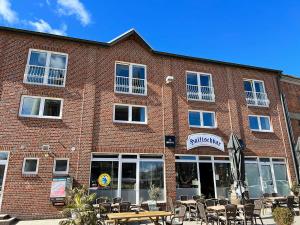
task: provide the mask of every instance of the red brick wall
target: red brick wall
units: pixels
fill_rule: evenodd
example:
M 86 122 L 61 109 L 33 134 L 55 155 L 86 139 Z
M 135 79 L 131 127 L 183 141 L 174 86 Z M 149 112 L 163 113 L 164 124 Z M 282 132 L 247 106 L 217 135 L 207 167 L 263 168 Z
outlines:
M 57 157 L 70 157 L 70 174 L 81 184 L 89 185 L 90 158 L 92 152 L 160 153 L 165 154 L 167 190 L 167 196 L 175 197 L 175 153 L 222 155 L 229 154 L 210 148 L 199 148 L 187 151 L 185 146 L 187 135 L 198 132 L 207 132 L 221 136 L 227 143 L 230 132 L 235 132 L 240 138 L 244 139 L 247 146 L 247 155 L 286 157 L 290 160 L 290 148 L 287 137 L 285 123 L 282 112 L 277 83 L 278 76 L 274 73 L 257 70 L 210 63 L 159 55 L 152 52 L 139 42 L 130 38 L 110 47 L 82 43 L 13 32 L 0 31 L 0 57 L 0 75 L 0 150 L 7 149 L 11 152 L 2 206 L 2 211 L 23 218 L 53 217 L 58 215 L 58 209 L 52 206 L 49 199 L 53 165 L 53 155 L 46 158 L 39 148 L 43 144 L 49 144 Z M 23 77 L 29 48 L 33 48 L 68 53 L 69 59 L 66 84 L 66 88 L 57 88 L 23 84 Z M 148 96 L 137 96 L 114 93 L 114 75 L 115 61 L 133 62 L 147 65 Z M 63 119 L 59 120 L 35 119 L 18 117 L 20 99 L 23 94 L 64 98 Z M 215 90 L 216 99 L 215 103 L 199 102 L 187 102 L 186 97 L 186 70 L 211 73 Z M 124 103 L 148 106 L 148 125 L 113 124 L 113 103 Z M 267 93 L 271 103 L 269 108 L 261 108 L 247 107 L 243 89 L 243 78 L 264 80 Z M 218 129 L 190 129 L 188 125 L 188 109 L 210 110 L 216 112 Z M 248 129 L 248 114 L 270 115 L 274 133 L 254 133 Z M 38 156 L 40 160 L 39 175 L 34 177 L 22 177 L 22 164 L 24 156 Z M 176 134 L 177 143 L 176 149 L 164 148 L 164 135 Z M 166 85 L 164 78 L 171 74 L 175 79 L 172 84 Z M 71 153 L 70 146 L 75 146 L 76 150 Z M 26 147 L 21 150 L 21 144 Z

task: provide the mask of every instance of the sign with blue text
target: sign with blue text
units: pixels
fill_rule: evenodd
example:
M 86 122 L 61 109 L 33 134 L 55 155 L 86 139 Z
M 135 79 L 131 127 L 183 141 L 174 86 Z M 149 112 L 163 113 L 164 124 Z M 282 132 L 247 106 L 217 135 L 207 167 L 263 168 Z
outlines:
M 195 133 L 197 134 L 192 134 L 188 136 L 187 141 L 187 150 L 189 150 L 197 147 L 206 146 L 211 147 L 224 151 L 224 143 L 221 137 L 212 134 L 204 133 Z

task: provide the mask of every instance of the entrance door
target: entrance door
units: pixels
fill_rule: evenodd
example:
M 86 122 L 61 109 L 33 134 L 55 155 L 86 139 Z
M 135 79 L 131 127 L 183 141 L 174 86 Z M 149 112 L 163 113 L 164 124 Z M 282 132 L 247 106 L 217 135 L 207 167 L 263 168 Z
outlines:
M 3 189 L 5 181 L 5 177 L 7 169 L 8 153 L 9 152 L 0 152 L 0 206 L 1 208 L 3 193 Z
M 122 169 L 121 188 L 121 196 L 123 200 L 124 201 L 128 201 L 134 204 L 136 203 L 136 194 L 137 186 L 136 188 L 137 183 L 136 174 L 137 164 L 136 162 L 132 162 L 126 163 L 123 162 L 122 165 Z
M 261 165 L 261 172 L 263 191 L 265 193 L 273 193 L 274 191 L 274 187 L 273 178 L 272 174 L 271 167 L 270 165 Z
M 214 198 L 215 196 L 214 180 L 213 169 L 212 163 L 199 163 L 200 179 L 201 194 L 206 196 L 204 197 L 206 198 Z

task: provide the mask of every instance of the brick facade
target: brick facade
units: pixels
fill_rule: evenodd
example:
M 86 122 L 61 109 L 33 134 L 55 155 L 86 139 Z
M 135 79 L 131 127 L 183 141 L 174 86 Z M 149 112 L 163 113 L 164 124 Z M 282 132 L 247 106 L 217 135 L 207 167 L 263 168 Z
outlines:
M 139 153 L 159 153 L 165 156 L 167 196 L 176 197 L 175 162 L 175 154 L 186 154 L 186 139 L 189 134 L 205 132 L 221 136 L 227 145 L 229 134 L 233 132 L 246 143 L 246 156 L 281 157 L 286 159 L 291 179 L 295 178 L 286 124 L 280 99 L 278 83 L 280 75 L 278 71 L 257 68 L 175 56 L 156 52 L 149 48 L 135 32 L 111 45 L 25 32 L 2 29 L 0 35 L 0 150 L 10 152 L 1 211 L 23 218 L 43 218 L 59 216 L 60 208 L 53 207 L 49 200 L 54 157 L 66 157 L 70 159 L 70 167 L 69 174 L 80 184 L 89 185 L 91 153 L 96 152 Z M 61 88 L 42 86 L 23 83 L 25 66 L 30 48 L 67 53 L 69 58 L 66 82 L 66 86 Z M 147 65 L 147 73 L 148 91 L 147 96 L 140 96 L 114 93 L 115 61 L 131 62 Z M 63 116 L 61 120 L 24 118 L 18 116 L 21 95 L 32 95 L 64 98 Z M 215 102 L 195 102 L 187 101 L 186 90 L 186 71 L 194 71 L 211 73 L 216 98 Z M 113 103 L 123 103 L 148 106 L 148 125 L 121 124 L 113 123 Z M 268 108 L 247 106 L 242 82 L 245 78 L 263 80 L 270 103 Z M 188 128 L 188 109 L 216 111 L 217 129 Z M 248 125 L 248 114 L 270 115 L 274 132 L 270 133 L 251 132 Z M 24 157 L 32 157 L 37 156 L 40 160 L 38 176 L 22 176 L 22 165 Z M 207 155 L 228 155 L 227 150 L 224 152 L 209 147 L 190 150 L 188 154 Z M 164 135 L 176 135 L 177 145 L 175 149 L 164 147 Z M 42 144 L 49 144 L 53 153 L 48 158 L 41 150 Z M 170 84 L 165 84 L 165 78 L 170 75 L 174 76 L 174 81 Z M 71 151 L 71 147 L 75 147 L 75 151 Z

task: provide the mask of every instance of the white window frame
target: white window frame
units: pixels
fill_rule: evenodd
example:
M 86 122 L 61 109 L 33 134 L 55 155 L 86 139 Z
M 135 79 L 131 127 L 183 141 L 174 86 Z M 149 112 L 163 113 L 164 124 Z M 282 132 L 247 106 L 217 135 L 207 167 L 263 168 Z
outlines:
M 259 100 L 257 98 L 256 94 L 253 93 L 262 93 L 266 95 L 266 101 L 269 101 L 265 86 L 265 84 L 263 80 L 251 79 L 243 79 L 243 87 L 244 85 L 244 81 L 249 81 L 251 83 L 251 87 L 252 91 L 251 91 L 253 94 L 253 98 L 254 102 L 258 102 Z M 261 82 L 263 86 L 263 92 L 256 92 L 255 89 L 254 83 L 256 82 Z M 247 103 L 248 106 L 252 106 L 265 107 L 269 107 L 269 102 L 267 102 L 267 105 L 251 104 L 249 104 Z M 244 90 L 244 94 L 246 92 L 245 88 Z
M 147 66 L 143 64 L 134 63 L 121 61 L 115 61 L 115 67 L 114 84 L 114 89 L 115 93 L 126 94 L 134 95 L 147 96 Z M 145 71 L 145 79 L 144 77 L 145 85 L 145 94 L 137 93 L 132 92 L 132 78 L 133 80 L 132 73 L 132 68 L 133 66 L 137 66 L 144 67 Z M 117 70 L 117 64 L 126 65 L 130 66 L 129 67 L 129 78 L 128 76 L 129 82 L 129 91 L 127 92 L 118 91 L 116 90 L 117 86 L 116 84 Z
M 166 191 L 167 189 L 166 184 L 166 165 L 165 156 L 162 154 L 155 154 L 139 153 L 141 154 L 135 153 L 124 153 L 120 154 L 108 153 L 99 153 L 95 152 L 91 154 L 91 165 L 93 161 L 108 162 L 118 162 L 118 185 L 117 194 L 120 198 L 122 189 L 121 190 L 122 182 L 122 163 L 136 163 L 136 186 L 135 191 L 136 189 L 136 204 L 142 204 L 139 199 L 140 195 L 140 162 L 162 162 L 163 164 L 163 172 L 164 180 L 162 181 L 164 185 L 164 199 L 160 201 L 157 202 L 160 203 L 166 203 L 167 194 Z M 118 155 L 118 157 L 114 158 L 93 158 L 94 155 L 100 156 L 103 155 L 113 155 Z M 141 158 L 142 155 L 145 155 L 162 156 L 162 158 Z M 133 155 L 138 156 L 135 158 L 122 158 L 123 155 Z M 90 190 L 94 190 L 98 188 L 89 187 Z M 91 173 L 91 167 L 90 168 L 90 175 Z M 90 181 L 89 184 L 90 186 Z
M 19 112 L 19 116 L 22 117 L 38 118 L 53 119 L 62 119 L 63 105 L 64 101 L 62 98 L 58 98 L 46 97 L 38 96 L 22 95 L 20 103 Z M 23 115 L 22 112 L 22 108 L 24 100 L 25 97 L 31 98 L 40 99 L 39 115 Z M 57 100 L 61 101 L 60 114 L 58 117 L 54 116 L 45 116 L 43 115 L 44 111 L 45 100 Z
M 213 129 L 217 128 L 217 126 L 216 113 L 214 111 L 210 111 L 196 110 L 188 110 L 188 118 L 189 127 L 192 128 L 204 128 Z M 189 112 L 196 112 L 200 113 L 200 124 L 202 125 L 198 126 L 196 125 L 191 125 L 189 122 L 190 121 L 189 118 Z M 212 113 L 214 118 L 214 126 L 204 126 L 203 119 L 203 113 Z
M 54 161 L 53 170 L 53 174 L 58 175 L 67 175 L 69 172 L 69 158 L 55 158 Z M 66 160 L 67 162 L 67 167 L 66 171 L 56 171 L 56 164 L 57 160 Z
M 136 124 L 148 124 L 148 113 L 147 106 L 142 105 L 138 105 L 124 104 L 115 103 L 113 107 L 113 122 L 115 123 L 119 123 Z M 128 108 L 128 121 L 115 120 L 115 114 L 116 106 L 127 106 Z M 140 107 L 145 109 L 145 122 L 132 121 L 132 107 Z
M 67 74 L 68 64 L 68 54 L 66 53 L 52 51 L 36 49 L 30 48 L 28 54 L 27 61 L 25 69 L 23 82 L 27 84 L 42 85 L 46 86 L 61 87 L 65 87 Z M 28 82 L 27 79 L 29 64 L 30 60 L 31 52 L 37 52 L 46 53 L 47 55 L 45 69 L 45 74 L 43 79 L 43 83 L 33 82 Z M 65 69 L 65 74 L 64 78 L 63 85 L 48 84 L 48 79 L 50 66 L 50 62 L 51 54 L 66 56 L 66 65 L 64 71 Z
M 248 125 L 251 131 L 258 132 L 266 132 L 268 133 L 273 132 L 273 128 L 270 116 L 258 115 L 248 115 Z M 260 118 L 264 117 L 262 118 L 268 118 L 270 126 L 270 130 L 262 130 L 261 127 L 261 123 Z M 250 117 L 254 117 L 258 118 L 258 123 L 259 129 L 252 129 L 250 126 Z
M 200 76 L 202 75 L 209 76 L 210 78 L 210 86 L 207 86 L 213 89 L 212 90 L 212 100 L 198 99 L 192 99 L 188 98 L 188 94 L 187 94 L 187 99 L 189 101 L 198 101 L 211 102 L 215 102 L 215 95 L 213 82 L 212 78 L 212 74 L 210 73 L 203 72 L 199 72 L 187 70 L 185 73 L 186 74 L 185 78 L 186 76 L 186 93 L 189 93 L 188 92 L 187 85 L 188 85 L 187 80 L 188 80 L 187 77 L 189 73 L 193 73 L 197 75 L 197 78 L 198 88 L 201 87 L 200 82 Z M 198 93 L 201 95 L 201 92 Z
M 39 164 L 39 158 L 31 157 L 26 157 L 25 159 L 24 157 L 22 169 L 22 174 L 25 175 L 36 175 L 38 174 Z M 25 170 L 25 166 L 26 160 L 37 160 L 36 171 L 32 172 L 26 172 Z

